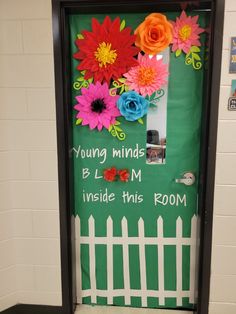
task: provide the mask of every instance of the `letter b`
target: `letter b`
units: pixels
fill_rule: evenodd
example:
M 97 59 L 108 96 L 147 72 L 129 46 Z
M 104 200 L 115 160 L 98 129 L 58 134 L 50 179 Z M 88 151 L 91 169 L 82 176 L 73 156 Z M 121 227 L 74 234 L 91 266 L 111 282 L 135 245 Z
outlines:
M 89 168 L 83 168 L 82 171 L 82 178 L 85 179 L 89 177 L 90 173 Z

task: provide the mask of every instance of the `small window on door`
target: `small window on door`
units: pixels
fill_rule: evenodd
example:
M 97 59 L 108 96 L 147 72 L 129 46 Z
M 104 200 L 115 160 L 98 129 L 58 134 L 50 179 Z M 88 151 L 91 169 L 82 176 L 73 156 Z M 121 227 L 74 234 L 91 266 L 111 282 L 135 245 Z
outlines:
M 146 163 L 152 165 L 158 165 L 166 163 L 166 155 L 167 133 L 167 114 L 168 92 L 168 78 L 166 83 L 167 84 L 160 89 L 156 91 L 150 96 L 148 96 L 149 103 L 149 107 L 147 115 L 147 120 L 146 155 Z M 162 59 L 164 63 L 168 65 L 169 69 L 170 49 L 166 48 L 162 53 L 157 55 L 157 59 Z

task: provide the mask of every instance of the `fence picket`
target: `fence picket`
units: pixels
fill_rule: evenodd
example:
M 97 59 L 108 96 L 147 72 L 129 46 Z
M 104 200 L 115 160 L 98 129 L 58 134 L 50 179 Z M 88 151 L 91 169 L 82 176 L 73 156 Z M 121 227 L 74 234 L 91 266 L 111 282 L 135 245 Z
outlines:
M 89 218 L 89 265 L 90 280 L 91 294 L 91 301 L 92 303 L 96 303 L 96 267 L 95 263 L 96 259 L 95 252 L 95 240 L 94 242 L 95 236 L 95 221 L 92 215 Z
M 77 287 L 76 285 L 77 293 L 77 300 L 78 304 L 81 304 L 82 302 L 82 296 L 81 294 L 82 290 L 82 286 L 81 269 L 81 257 L 80 244 L 79 237 L 81 233 L 80 219 L 78 216 L 75 220 L 76 238 L 76 275 Z
M 182 244 L 181 240 L 183 236 L 182 224 L 182 220 L 179 216 L 176 222 L 176 237 L 178 240 L 176 246 L 176 281 L 177 299 L 177 306 L 182 306 L 182 299 L 181 295 L 182 289 Z
M 107 220 L 107 236 L 108 240 L 107 247 L 107 304 L 113 304 L 113 244 L 112 240 L 113 236 L 113 221 L 111 217 L 109 216 Z
M 145 247 L 145 234 L 144 221 L 141 217 L 138 222 L 138 226 L 140 242 L 139 245 L 139 251 L 140 271 L 140 280 L 141 288 L 142 292 L 141 303 L 143 307 L 147 307 L 147 289 L 146 270 L 146 266 Z
M 197 259 L 196 255 L 197 237 L 197 218 L 195 215 L 192 217 L 191 224 L 191 235 L 192 243 L 190 247 L 190 295 L 189 302 L 193 304 L 195 303 L 195 288 L 196 281 L 195 283 L 196 273 L 196 265 Z
M 123 265 L 124 285 L 124 289 L 125 305 L 129 305 L 131 304 L 130 289 L 130 277 L 129 262 L 129 258 L 128 233 L 128 227 L 127 220 L 124 216 L 121 223 L 122 228 L 122 232 L 123 246 L 122 245 L 123 251 Z
M 159 305 L 163 306 L 165 305 L 164 288 L 164 247 L 162 241 L 158 244 L 157 248 L 158 254 L 158 281 L 159 299 Z M 162 240 L 164 238 L 163 233 L 163 220 L 161 216 L 160 216 L 157 221 L 157 237 Z

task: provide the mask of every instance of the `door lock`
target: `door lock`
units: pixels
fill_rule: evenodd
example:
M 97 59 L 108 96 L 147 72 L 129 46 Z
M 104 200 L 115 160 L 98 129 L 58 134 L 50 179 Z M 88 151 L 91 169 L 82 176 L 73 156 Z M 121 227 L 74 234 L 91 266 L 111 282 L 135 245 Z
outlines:
M 194 184 L 196 180 L 196 179 L 194 174 L 190 172 L 185 172 L 187 173 L 184 173 L 182 178 L 176 179 L 175 180 L 176 183 L 180 183 L 186 185 L 186 186 L 190 186 Z

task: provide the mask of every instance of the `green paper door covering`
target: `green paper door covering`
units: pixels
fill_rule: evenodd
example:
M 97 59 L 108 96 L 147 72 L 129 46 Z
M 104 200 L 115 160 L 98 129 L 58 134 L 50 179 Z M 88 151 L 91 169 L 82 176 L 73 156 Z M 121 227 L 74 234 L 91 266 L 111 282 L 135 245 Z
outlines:
M 130 123 L 122 117 L 117 118 L 126 136 L 125 141 L 120 141 L 105 130 L 100 131 L 90 131 L 88 126 L 81 126 L 81 121 L 76 122 L 74 109 L 73 113 L 73 154 L 75 209 L 77 238 L 76 242 L 77 252 L 76 262 L 77 266 L 77 275 L 78 303 L 157 308 L 185 308 L 194 309 L 196 237 L 198 182 L 191 186 L 175 183 L 175 179 L 180 177 L 187 171 L 192 171 L 198 180 L 199 165 L 200 139 L 204 69 L 197 70 L 188 62 L 183 53 L 170 53 L 167 110 L 167 139 L 165 164 L 151 165 L 146 163 L 146 142 L 147 120 L 143 117 L 143 123 Z M 91 30 L 91 18 L 95 16 L 101 23 L 107 15 L 103 14 L 71 15 L 69 20 L 71 49 L 72 81 L 72 107 L 76 104 L 75 96 L 79 96 L 81 84 L 85 87 L 88 82 L 79 81 L 79 77 L 83 76 L 76 68 L 79 62 L 72 57 L 77 50 L 74 41 L 83 29 Z M 120 181 L 108 182 L 102 179 L 103 171 L 114 166 L 118 169 L 129 169 L 134 179 L 125 183 Z M 134 30 L 148 14 L 122 14 L 119 18 Z M 139 158 L 114 157 L 113 151 L 123 151 L 131 149 L 138 152 Z M 206 28 L 207 12 L 199 12 L 199 25 Z M 90 202 L 85 199 L 91 193 L 98 196 L 98 201 Z M 92 158 L 86 157 L 84 151 L 98 149 Z M 165 13 L 173 21 L 180 13 Z M 204 59 L 204 44 L 201 48 L 201 58 Z M 193 57 L 196 52 L 192 51 L 188 58 Z M 110 14 L 111 19 L 115 19 L 116 15 Z M 88 176 L 83 179 L 85 169 Z M 138 174 L 141 169 L 141 183 Z M 205 39 L 204 34 L 201 38 L 203 44 Z M 194 65 L 199 61 L 193 58 Z

